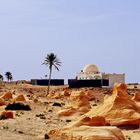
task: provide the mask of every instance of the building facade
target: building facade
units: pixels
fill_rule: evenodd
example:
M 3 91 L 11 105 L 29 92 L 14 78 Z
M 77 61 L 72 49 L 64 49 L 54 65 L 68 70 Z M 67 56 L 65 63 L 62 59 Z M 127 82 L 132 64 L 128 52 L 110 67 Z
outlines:
M 115 74 L 117 73 L 110 74 L 102 73 L 102 79 L 105 79 L 109 81 L 109 87 L 113 87 L 114 83 L 125 83 L 125 74 L 124 73 L 122 74 Z
M 101 80 L 101 82 L 102 86 L 111 87 L 113 87 L 114 83 L 118 82 L 119 83 L 125 83 L 125 74 L 123 73 L 124 74 L 120 74 L 112 73 L 114 74 L 106 73 L 101 73 L 96 65 L 92 64 L 89 64 L 85 66 L 82 71 L 78 73 L 76 77 L 77 77 L 77 80 Z M 109 81 L 107 82 L 109 83 L 104 85 L 102 81 Z

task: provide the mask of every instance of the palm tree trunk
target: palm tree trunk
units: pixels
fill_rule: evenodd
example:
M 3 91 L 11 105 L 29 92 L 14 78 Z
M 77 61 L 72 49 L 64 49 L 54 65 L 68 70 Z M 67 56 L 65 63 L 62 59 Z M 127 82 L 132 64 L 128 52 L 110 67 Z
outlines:
M 50 84 L 52 71 L 52 67 L 50 67 L 49 79 L 48 84 L 47 95 L 49 94 L 50 88 Z

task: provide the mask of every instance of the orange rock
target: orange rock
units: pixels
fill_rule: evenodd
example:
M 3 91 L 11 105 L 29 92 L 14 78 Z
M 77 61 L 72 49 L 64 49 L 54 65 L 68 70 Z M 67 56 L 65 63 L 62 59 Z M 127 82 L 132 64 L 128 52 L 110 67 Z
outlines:
M 20 95 L 16 97 L 15 100 L 16 101 L 26 101 L 25 97 L 22 95 Z
M 64 90 L 64 94 L 63 92 L 64 96 L 70 96 L 70 93 L 66 90 Z
M 33 101 L 35 102 L 33 103 L 37 103 L 38 101 L 38 99 L 36 97 Z
M 51 130 L 48 134 L 51 139 L 58 140 L 125 140 L 125 138 L 123 134 L 120 129 L 119 129 L 115 127 L 94 127 L 86 126 L 82 126 L 80 127 L 76 127 L 66 128 L 58 130 Z
M 76 122 L 74 126 L 80 126 L 84 125 L 89 126 L 105 126 L 106 124 L 106 122 L 104 118 L 99 116 L 95 116 L 97 117 L 91 117 L 93 118 L 87 117 L 83 117 L 80 121 L 79 120 L 77 124 Z
M 5 100 L 4 102 L 4 99 L 0 98 L 0 106 L 6 105 L 7 104 Z
M 84 113 L 88 112 L 90 108 L 89 98 L 86 94 L 85 96 L 85 92 L 81 91 L 76 91 L 78 92 L 71 93 L 70 100 L 71 100 L 71 104 L 67 108 L 62 110 L 58 112 L 58 116 L 68 116 L 73 115 L 73 114 L 78 112 L 83 113 Z
M 88 106 L 89 108 L 90 104 L 89 101 L 89 97 L 85 94 L 86 93 L 82 91 L 78 91 L 74 93 L 71 93 L 70 99 L 72 102 L 72 106 L 75 108 L 83 107 L 84 106 Z
M 70 109 L 65 109 L 60 111 L 57 113 L 59 117 L 64 116 L 70 116 L 77 112 L 76 109 L 72 108 L 68 108 Z
M 1 113 L 1 117 L 2 119 L 6 119 L 13 118 L 14 114 L 13 116 L 13 112 L 9 111 L 5 111 Z
M 62 93 L 60 92 L 53 92 L 55 91 L 51 92 L 47 95 L 47 98 L 52 99 L 60 99 L 62 97 Z
M 2 97 L 3 99 L 8 100 L 13 98 L 12 95 L 12 93 L 10 92 L 5 93 Z
M 135 102 L 136 101 L 131 100 L 131 99 L 128 95 L 126 91 L 126 85 L 124 84 L 115 84 L 113 91 L 113 93 L 110 97 L 110 95 L 106 95 L 104 99 L 104 103 L 101 105 L 96 107 L 87 113 L 85 115 L 90 118 L 98 116 L 104 117 L 107 123 L 111 125 L 119 126 L 124 125 L 131 125 L 129 124 L 136 125 L 140 125 L 140 109 Z
M 118 94 L 116 95 L 120 96 L 124 95 L 126 97 L 127 96 L 128 98 L 127 93 L 127 88 L 126 84 L 122 83 L 115 83 L 113 89 L 113 94 Z
M 89 101 L 97 99 L 95 97 L 91 91 L 87 91 L 86 93 L 85 91 L 85 96 L 87 96 Z
M 83 113 L 83 114 L 88 112 L 89 110 L 90 112 L 90 108 L 88 106 L 85 106 L 81 107 L 76 111 L 79 112 Z
M 133 95 L 132 100 L 138 101 L 139 103 L 140 99 L 140 93 L 134 93 L 134 97 Z

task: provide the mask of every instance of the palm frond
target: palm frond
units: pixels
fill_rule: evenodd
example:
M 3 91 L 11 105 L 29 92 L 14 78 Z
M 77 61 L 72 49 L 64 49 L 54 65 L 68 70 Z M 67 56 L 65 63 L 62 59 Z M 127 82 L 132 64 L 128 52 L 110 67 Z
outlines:
M 59 71 L 59 70 L 58 66 L 54 64 L 55 69 Z

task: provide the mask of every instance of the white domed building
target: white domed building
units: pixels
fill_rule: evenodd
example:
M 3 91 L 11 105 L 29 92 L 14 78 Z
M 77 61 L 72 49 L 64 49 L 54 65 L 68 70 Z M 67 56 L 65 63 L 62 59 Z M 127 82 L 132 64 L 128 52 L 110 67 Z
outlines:
M 96 65 L 92 64 L 88 64 L 88 66 L 87 64 L 79 74 L 78 72 L 77 79 L 80 80 L 85 80 L 88 79 L 86 80 L 91 79 L 102 79 L 102 76 L 100 72 L 99 71 L 98 67 Z
M 123 73 L 124 74 L 120 74 L 112 73 L 114 74 L 106 73 L 101 73 L 96 65 L 92 64 L 89 64 L 85 66 L 82 71 L 78 73 L 76 78 L 78 79 L 76 80 L 95 80 L 96 83 L 99 79 L 101 82 L 101 86 L 113 87 L 114 83 L 118 82 L 119 83 L 125 83 L 125 74 Z M 103 81 L 106 81 L 106 84 L 104 84 L 105 82 Z
M 83 72 L 92 73 L 99 73 L 99 70 L 97 66 L 93 64 L 89 64 L 85 66 L 83 70 Z

